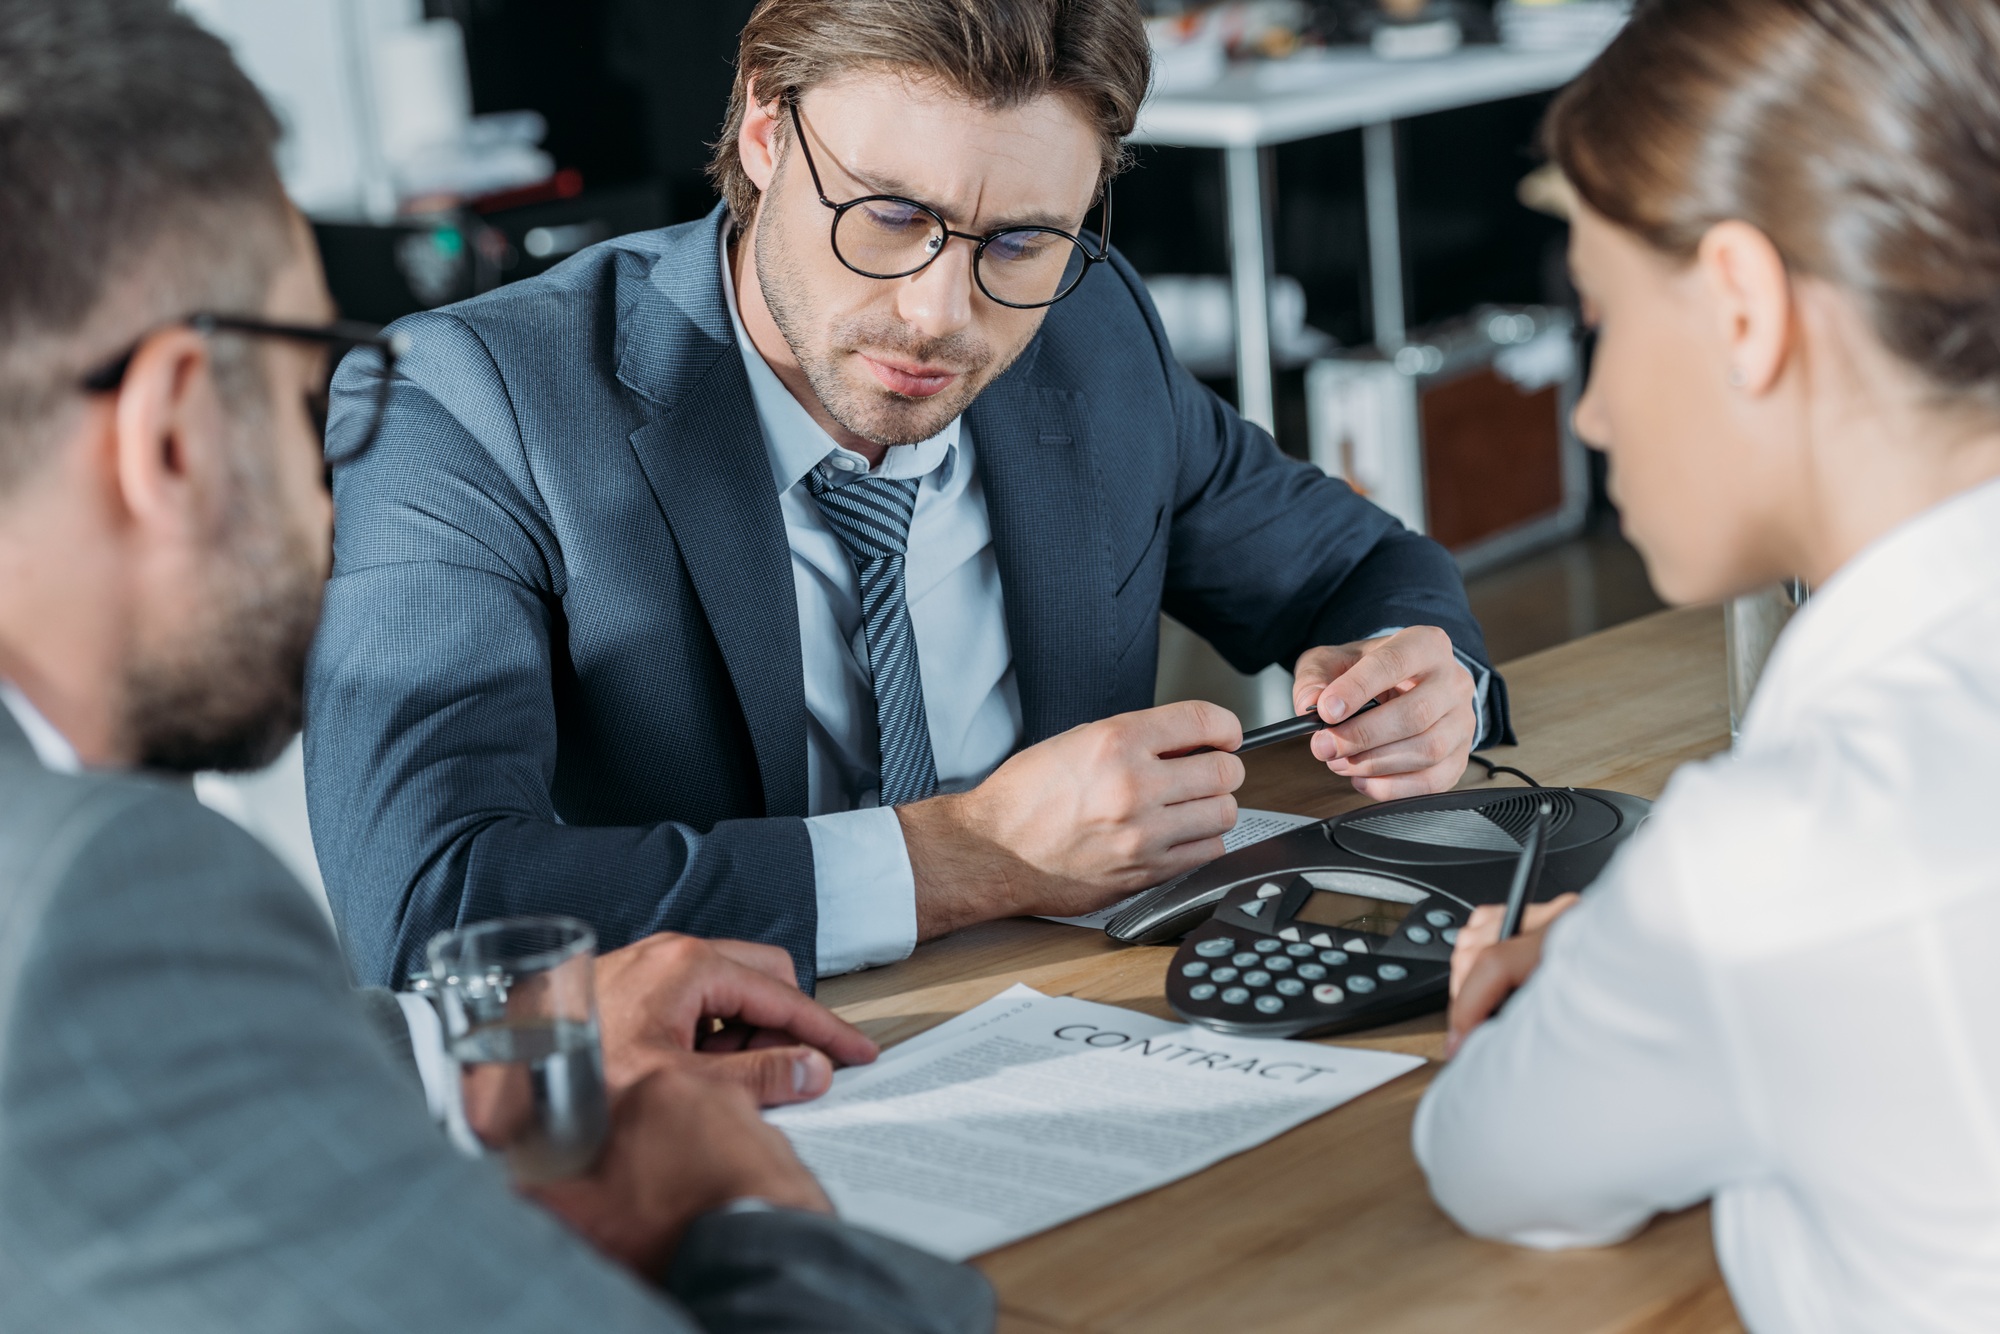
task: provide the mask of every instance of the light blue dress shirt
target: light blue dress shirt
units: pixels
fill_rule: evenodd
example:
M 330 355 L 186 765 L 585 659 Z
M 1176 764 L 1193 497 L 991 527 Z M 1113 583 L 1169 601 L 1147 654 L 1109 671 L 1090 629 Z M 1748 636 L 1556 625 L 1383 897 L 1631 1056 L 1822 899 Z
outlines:
M 860 474 L 870 470 L 866 459 L 836 444 L 769 368 L 747 334 L 738 313 L 726 242 L 721 255 L 723 285 L 758 416 L 787 535 L 798 608 L 807 717 L 808 827 L 816 871 L 818 971 L 825 976 L 902 959 L 916 944 L 914 879 L 899 820 L 879 803 L 877 724 L 856 572 L 802 481 L 820 465 Z M 906 597 L 915 635 L 940 792 L 964 790 L 980 782 L 1022 743 L 1022 717 L 990 524 L 970 437 L 961 418 L 921 444 L 891 448 L 874 476 L 921 479 L 905 557 Z
M 815 866 L 818 972 L 833 975 L 904 959 L 916 944 L 914 879 L 899 819 L 879 804 L 877 723 L 856 572 L 802 481 L 815 466 L 869 473 L 866 459 L 838 445 L 780 381 L 749 338 L 738 312 L 726 234 L 719 261 L 731 320 L 747 373 L 787 534 L 798 609 L 807 713 L 808 829 Z M 924 697 L 941 792 L 962 791 L 983 781 L 1023 740 L 1022 715 L 990 525 L 969 432 L 960 417 L 924 443 L 890 449 L 873 476 L 921 480 L 906 553 L 906 594 L 923 677 Z M 1459 653 L 1474 678 L 1478 735 L 1484 735 L 1489 672 Z

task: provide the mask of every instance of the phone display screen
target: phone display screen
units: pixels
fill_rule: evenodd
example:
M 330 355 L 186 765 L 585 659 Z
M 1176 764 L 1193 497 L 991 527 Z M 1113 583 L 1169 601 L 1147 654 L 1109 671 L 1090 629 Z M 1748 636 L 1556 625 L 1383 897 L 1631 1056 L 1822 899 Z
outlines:
M 1414 904 L 1317 889 L 1306 901 L 1295 916 L 1295 922 L 1386 936 L 1393 935 Z

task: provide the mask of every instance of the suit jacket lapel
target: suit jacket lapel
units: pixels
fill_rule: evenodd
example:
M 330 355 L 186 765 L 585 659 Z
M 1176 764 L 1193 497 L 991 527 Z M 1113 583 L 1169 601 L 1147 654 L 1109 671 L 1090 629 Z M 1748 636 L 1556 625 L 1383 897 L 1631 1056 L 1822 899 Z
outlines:
M 719 283 L 720 209 L 688 242 L 699 251 L 668 250 L 620 306 L 620 380 L 661 406 L 661 414 L 629 437 L 706 614 L 747 722 L 769 815 L 805 815 L 807 806 L 803 667 L 789 547 L 756 412 Z
M 1081 395 L 1032 383 L 1032 353 L 979 397 L 967 413 L 990 519 L 1028 745 L 1103 715 L 1113 697 L 1114 623 L 1103 613 L 1109 603 L 1112 568 L 1103 487 L 1089 439 Z

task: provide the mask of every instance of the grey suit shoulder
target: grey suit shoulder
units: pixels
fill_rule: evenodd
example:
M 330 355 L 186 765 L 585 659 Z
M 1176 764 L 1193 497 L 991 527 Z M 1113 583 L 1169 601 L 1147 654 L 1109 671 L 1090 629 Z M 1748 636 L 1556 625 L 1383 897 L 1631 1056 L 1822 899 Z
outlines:
M 822 1219 L 789 1214 L 710 1216 L 690 1231 L 668 1291 L 685 1291 L 695 1311 L 603 1260 L 549 1216 L 515 1197 L 496 1168 L 457 1157 L 430 1124 L 419 1089 L 369 1025 L 323 919 L 306 893 L 258 843 L 197 804 L 185 787 L 138 778 L 58 776 L 39 767 L 11 718 L 0 710 L 0 1330 L 133 1332 L 455 1330 L 964 1330 L 991 1326 L 991 1294 L 977 1275 Z

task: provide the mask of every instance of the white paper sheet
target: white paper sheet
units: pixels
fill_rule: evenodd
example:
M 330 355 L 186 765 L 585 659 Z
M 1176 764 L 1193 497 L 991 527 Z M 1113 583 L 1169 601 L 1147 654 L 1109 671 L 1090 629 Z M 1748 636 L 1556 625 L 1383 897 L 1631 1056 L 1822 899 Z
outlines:
M 886 1053 L 875 1065 L 837 1072 L 832 1089 L 816 1102 L 769 1110 L 765 1118 L 784 1132 L 847 1220 L 953 1260 L 979 1254 L 1173 1181 L 1267 1140 L 1425 1063 L 1419 1057 L 1290 1041 L 1228 1037 L 1112 1006 L 1042 994 L 1019 984 L 983 1005 Z
M 1225 850 L 1229 852 L 1315 822 L 1316 817 L 1252 809 L 1239 810 L 1237 823 L 1223 838 Z M 1142 890 L 1111 905 L 1088 914 L 1068 917 L 1048 917 L 1043 920 L 1101 930 L 1115 916 L 1139 897 L 1151 890 Z

